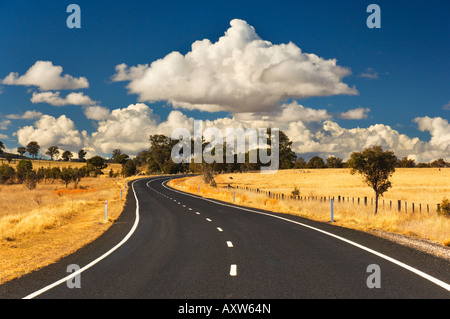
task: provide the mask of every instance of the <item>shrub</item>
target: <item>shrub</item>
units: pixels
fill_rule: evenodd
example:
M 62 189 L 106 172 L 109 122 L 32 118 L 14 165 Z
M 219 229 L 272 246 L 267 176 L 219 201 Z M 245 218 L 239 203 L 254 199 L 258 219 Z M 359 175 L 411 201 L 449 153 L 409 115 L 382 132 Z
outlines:
M 39 177 L 36 171 L 32 170 L 28 172 L 27 172 L 25 176 L 24 183 L 26 187 L 30 190 L 32 190 L 36 188 Z
M 296 186 L 293 191 L 292 190 L 291 195 L 295 197 L 295 196 L 299 196 L 300 195 L 300 191 Z
M 11 182 L 14 178 L 16 174 L 15 170 L 11 166 L 4 164 L 0 166 L 0 183 L 3 184 L 8 183 L 6 182 Z
M 29 160 L 20 160 L 16 167 L 17 173 L 17 175 L 19 183 L 24 183 L 22 182 L 26 179 L 26 175 L 32 171 L 33 169 L 33 165 L 31 161 Z
M 444 198 L 441 203 L 440 206 L 441 210 L 440 213 L 441 215 L 450 216 L 450 200 L 449 200 L 446 198 Z

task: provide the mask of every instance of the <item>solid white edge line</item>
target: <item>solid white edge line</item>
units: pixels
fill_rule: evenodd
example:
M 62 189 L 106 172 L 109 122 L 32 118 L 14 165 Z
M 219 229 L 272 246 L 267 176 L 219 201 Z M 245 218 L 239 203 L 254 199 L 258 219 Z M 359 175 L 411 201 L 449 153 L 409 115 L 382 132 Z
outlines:
M 136 229 L 138 225 L 139 221 L 139 202 L 134 188 L 134 184 L 139 180 L 137 180 L 132 183 L 132 187 L 133 191 L 136 201 L 136 216 L 135 221 L 133 226 L 127 235 L 115 246 L 107 252 L 90 263 L 77 271 L 35 292 L 23 298 L 24 299 L 31 299 L 59 285 L 80 274 L 84 271 L 88 269 L 96 264 L 105 258 L 125 243 L 132 235 Z
M 279 216 L 274 215 L 249 209 L 242 207 L 230 205 L 218 202 L 210 199 L 192 195 L 188 193 L 182 192 L 166 186 L 165 183 L 168 181 L 164 181 L 162 184 L 166 189 L 185 195 L 200 199 L 224 206 L 251 212 L 276 218 L 290 222 L 322 233 L 326 235 L 330 236 L 354 246 L 373 254 L 412 272 L 449 291 L 450 291 L 450 284 L 444 282 L 415 268 L 397 260 L 388 256 L 378 252 L 369 248 L 347 239 L 315 227 L 311 226 Z

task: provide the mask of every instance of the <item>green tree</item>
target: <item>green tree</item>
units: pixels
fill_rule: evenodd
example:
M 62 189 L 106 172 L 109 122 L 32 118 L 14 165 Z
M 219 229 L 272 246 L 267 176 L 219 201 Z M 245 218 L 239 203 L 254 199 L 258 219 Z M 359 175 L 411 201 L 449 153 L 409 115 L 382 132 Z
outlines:
M 398 161 L 397 166 L 399 167 L 408 168 L 412 168 L 416 166 L 415 161 L 412 159 L 407 158 L 409 157 L 403 157 L 402 159 Z
M 379 196 L 382 196 L 392 185 L 389 179 L 395 171 L 395 167 L 397 162 L 397 158 L 392 151 L 383 151 L 381 146 L 372 146 L 374 147 L 367 148 L 362 152 L 356 152 L 352 153 L 347 165 L 351 168 L 351 174 L 359 173 L 363 176 L 364 182 L 374 190 L 375 194 L 375 214 L 378 212 L 378 202 Z
M 59 167 L 54 167 L 52 168 L 47 170 L 45 178 L 48 179 L 50 179 L 54 184 L 54 181 L 60 178 L 61 170 Z
M 3 154 L 3 149 L 5 149 L 5 147 L 2 141 L 0 141 L 0 155 Z
M 35 141 L 31 141 L 33 142 L 28 143 L 27 148 L 27 152 L 34 158 L 36 158 L 39 153 L 40 149 L 39 143 Z
M 28 150 L 24 147 L 19 147 L 17 148 L 17 152 L 20 156 L 24 156 L 24 155 L 27 151 Z
M 35 189 L 39 180 L 39 176 L 36 171 L 32 170 L 26 173 L 24 181 L 25 186 L 30 190 L 31 190 Z
M 94 171 L 95 175 L 95 176 L 103 174 L 102 171 L 104 169 L 108 166 L 104 158 L 100 156 L 97 155 L 87 160 L 87 165 Z
M 116 157 L 117 157 L 122 154 L 122 151 L 119 149 L 114 149 L 112 152 L 112 157 L 111 159 L 115 162 Z
M 326 167 L 325 163 L 322 158 L 318 156 L 314 156 L 308 161 L 307 168 L 311 168 L 313 169 L 320 168 L 324 168 Z
M 6 152 L 5 157 L 9 164 L 10 162 L 11 164 L 12 158 L 13 160 L 13 155 L 11 153 L 7 153 Z
M 326 166 L 329 168 L 342 168 L 343 166 L 342 159 L 337 157 L 331 156 L 327 158 L 326 162 Z
M 147 159 L 150 171 L 155 172 L 163 172 L 165 165 L 167 167 L 166 161 L 167 162 L 171 159 L 171 153 L 172 149 L 177 143 L 177 141 L 173 140 L 165 135 L 158 134 L 149 136 L 150 144 L 150 149 L 147 155 Z
M 442 158 L 440 158 L 430 163 L 430 166 L 433 167 L 443 168 L 444 167 L 450 167 L 450 163 L 448 163 Z
M 55 156 L 59 155 L 59 150 L 58 146 L 50 146 L 47 151 L 46 154 L 50 156 L 51 160 L 53 160 Z
M 64 167 L 61 171 L 60 175 L 60 179 L 65 183 L 66 188 L 68 188 L 69 183 L 73 181 L 74 180 L 75 172 L 73 168 L 69 167 Z
M 13 167 L 10 166 L 6 164 L 4 164 L 0 166 L 0 183 L 3 184 L 10 182 L 12 182 L 15 177 L 16 173 Z
M 19 183 L 23 183 L 23 182 L 25 179 L 27 174 L 33 170 L 33 165 L 31 161 L 32 160 L 20 160 L 17 165 L 16 167 L 17 173 L 17 175 Z
M 302 169 L 306 167 L 307 165 L 306 161 L 300 156 L 299 156 L 295 162 L 294 164 L 294 168 L 298 169 Z
M 72 152 L 71 152 L 67 150 L 63 152 L 61 156 L 64 161 L 70 161 L 73 156 Z
M 78 185 L 82 178 L 86 176 L 86 171 L 84 167 L 80 168 L 77 168 L 73 169 L 72 181 L 74 182 L 74 188 L 77 189 Z
M 278 142 L 279 146 L 279 169 L 288 169 L 293 168 L 297 157 L 296 153 L 292 149 L 292 145 L 293 143 L 283 131 L 279 129 L 279 138 Z M 272 132 L 270 127 L 267 131 L 267 143 L 271 148 L 271 143 L 272 141 L 271 137 Z
M 292 149 L 292 145 L 293 143 L 284 132 L 280 130 L 279 133 L 279 159 L 280 169 L 290 169 L 294 167 L 294 164 L 297 158 L 297 156 L 293 150 Z
M 129 160 L 129 155 L 125 154 L 121 154 L 114 157 L 114 162 L 122 165 L 123 168 L 124 166 Z
M 122 173 L 123 177 L 127 177 L 132 176 L 136 174 L 137 168 L 135 162 L 132 160 L 130 159 L 126 161 L 126 162 L 123 166 Z
M 84 162 L 85 161 L 85 157 L 87 153 L 85 150 L 82 149 L 78 151 L 78 157 L 81 162 Z

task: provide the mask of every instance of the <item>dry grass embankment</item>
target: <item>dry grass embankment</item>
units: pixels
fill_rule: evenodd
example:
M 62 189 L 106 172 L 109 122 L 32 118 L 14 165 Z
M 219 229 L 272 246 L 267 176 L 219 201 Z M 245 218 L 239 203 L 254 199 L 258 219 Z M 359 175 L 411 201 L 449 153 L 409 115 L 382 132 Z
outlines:
M 123 178 L 108 178 L 104 176 L 96 178 L 83 178 L 78 189 L 65 189 L 64 184 L 59 182 L 51 183 L 40 183 L 35 190 L 30 191 L 23 185 L 0 185 L 0 284 L 52 263 L 74 252 L 98 237 L 112 225 L 113 221 L 119 217 L 123 209 L 127 189 L 124 188 L 127 180 Z M 108 220 L 104 221 L 105 200 L 108 200 Z M 121 199 L 120 190 L 124 191 Z
M 180 179 L 172 181 L 172 186 L 183 186 L 183 190 L 197 194 L 199 187 L 201 196 L 213 198 L 229 202 L 233 202 L 233 192 L 236 191 L 236 204 L 273 211 L 297 215 L 312 219 L 326 222 L 330 222 L 330 201 L 310 200 L 299 201 L 292 199 L 282 199 L 269 198 L 264 194 L 241 190 L 227 189 L 227 186 L 245 188 L 245 187 L 289 195 L 297 187 L 300 191 L 300 196 L 335 197 L 334 206 L 334 220 L 336 225 L 366 231 L 383 231 L 425 239 L 450 246 L 450 218 L 437 214 L 436 209 L 436 204 L 441 202 L 444 197 L 450 197 L 450 169 L 425 168 L 421 169 L 413 169 L 397 169 L 392 178 L 393 187 L 380 199 L 378 215 L 374 215 L 374 207 L 370 204 L 373 197 L 373 190 L 364 184 L 360 175 L 351 175 L 349 169 L 282 170 L 272 175 L 255 173 L 222 174 L 215 177 L 217 188 L 205 186 L 200 176 Z M 407 201 L 410 205 L 415 202 L 415 212 L 411 213 L 411 205 L 407 214 L 403 210 L 398 212 L 395 205 L 397 200 Z M 368 206 L 354 204 L 352 198 L 363 197 L 368 196 Z M 336 200 L 338 196 L 345 197 L 345 201 L 340 202 Z M 389 208 L 389 200 L 393 200 L 393 209 Z M 428 203 L 430 209 L 428 213 L 425 208 Z M 419 213 L 419 204 L 422 204 L 422 211 Z

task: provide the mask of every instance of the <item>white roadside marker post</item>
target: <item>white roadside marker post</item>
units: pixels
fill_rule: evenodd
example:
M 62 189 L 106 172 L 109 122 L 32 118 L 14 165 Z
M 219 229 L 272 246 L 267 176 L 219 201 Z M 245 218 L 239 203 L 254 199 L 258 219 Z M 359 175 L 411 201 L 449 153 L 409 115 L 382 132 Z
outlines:
M 107 220 L 107 210 L 108 202 L 109 201 L 105 200 L 105 210 L 104 219 L 105 223 Z
M 331 207 L 331 222 L 334 222 L 334 219 L 333 212 L 334 214 L 333 209 L 333 200 L 334 202 L 333 198 L 330 199 Z

